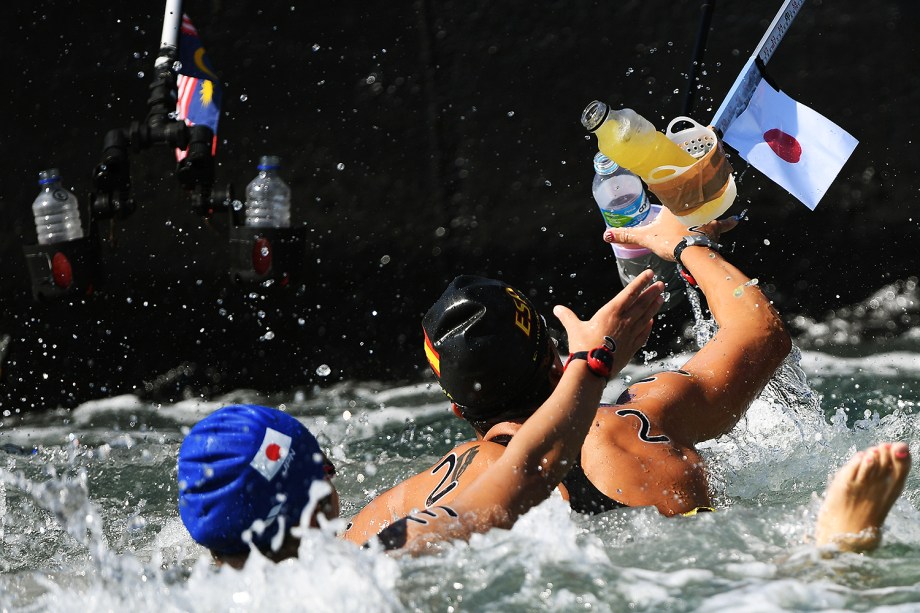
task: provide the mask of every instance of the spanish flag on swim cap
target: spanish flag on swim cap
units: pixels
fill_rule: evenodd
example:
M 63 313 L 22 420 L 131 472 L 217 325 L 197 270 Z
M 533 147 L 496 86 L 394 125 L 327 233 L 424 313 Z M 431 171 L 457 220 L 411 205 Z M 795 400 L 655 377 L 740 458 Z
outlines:
M 438 377 L 440 377 L 440 355 L 434 347 L 425 331 L 423 329 L 424 339 L 424 347 L 427 360 L 434 373 Z

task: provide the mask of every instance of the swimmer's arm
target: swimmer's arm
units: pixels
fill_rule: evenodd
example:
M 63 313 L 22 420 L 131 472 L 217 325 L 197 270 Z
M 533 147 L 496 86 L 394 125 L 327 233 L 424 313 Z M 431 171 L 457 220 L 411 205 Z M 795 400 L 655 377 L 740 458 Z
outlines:
M 680 259 L 697 282 L 719 327 L 718 332 L 683 368 L 687 376 L 671 373 L 662 375 L 654 385 L 635 385 L 629 392 L 635 396 L 641 396 L 649 417 L 671 435 L 679 437 L 688 445 L 720 436 L 730 430 L 764 387 L 791 348 L 791 342 L 779 316 L 759 287 L 746 275 L 713 250 L 699 246 L 685 248 Z M 682 238 L 693 232 L 664 209 L 652 224 L 640 227 L 611 229 L 606 232 L 616 241 L 636 243 L 652 250 L 663 259 L 674 261 L 673 250 Z M 737 220 L 733 218 L 708 223 L 697 231 L 715 238 L 737 225 Z
M 713 338 L 682 367 L 689 375 L 694 390 L 680 404 L 680 409 L 668 413 L 671 423 L 663 425 L 669 432 L 686 434 L 685 440 L 691 444 L 721 436 L 730 430 L 765 386 L 791 349 L 791 341 L 778 314 L 762 291 L 751 279 L 713 250 L 698 246 L 685 248 L 681 260 L 698 282 L 719 329 Z

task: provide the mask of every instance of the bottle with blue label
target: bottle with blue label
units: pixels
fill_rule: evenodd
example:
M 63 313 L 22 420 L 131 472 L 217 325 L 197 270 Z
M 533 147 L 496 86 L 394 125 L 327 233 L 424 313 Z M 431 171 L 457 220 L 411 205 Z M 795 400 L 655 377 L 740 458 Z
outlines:
M 594 159 L 595 175 L 592 185 L 592 192 L 608 227 L 631 227 L 643 224 L 649 216 L 650 204 L 640 178 L 599 152 Z
M 595 176 L 592 185 L 592 192 L 607 227 L 633 227 L 651 223 L 661 210 L 661 206 L 650 203 L 640 178 L 599 152 L 594 159 Z M 683 300 L 685 287 L 674 263 L 663 260 L 646 248 L 636 245 L 611 243 L 615 255 L 620 278 L 624 286 L 646 269 L 652 268 L 656 279 L 665 282 L 665 302 L 661 310 L 668 310 Z

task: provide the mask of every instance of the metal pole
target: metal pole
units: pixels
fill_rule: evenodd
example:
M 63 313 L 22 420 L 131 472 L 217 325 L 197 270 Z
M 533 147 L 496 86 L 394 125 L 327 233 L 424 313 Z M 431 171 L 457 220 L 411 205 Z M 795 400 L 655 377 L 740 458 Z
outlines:
M 763 77 L 757 67 L 758 58 L 765 66 L 771 57 L 802 6 L 806 0 L 785 0 L 760 42 L 746 63 L 720 106 L 716 112 L 711 123 L 719 132 L 724 133 L 730 123 L 744 111 L 753 93 Z
M 182 15 L 182 0 L 166 0 L 162 33 L 159 54 L 154 67 L 159 68 L 164 64 L 175 60 L 177 56 L 177 50 L 179 31 Z
M 713 12 L 715 7 L 715 0 L 705 0 L 701 7 L 701 13 L 700 26 L 697 35 L 692 62 L 688 74 L 688 87 L 685 99 L 683 114 L 685 116 L 690 116 L 694 105 L 696 92 L 698 84 L 698 73 L 703 61 L 709 31 Z

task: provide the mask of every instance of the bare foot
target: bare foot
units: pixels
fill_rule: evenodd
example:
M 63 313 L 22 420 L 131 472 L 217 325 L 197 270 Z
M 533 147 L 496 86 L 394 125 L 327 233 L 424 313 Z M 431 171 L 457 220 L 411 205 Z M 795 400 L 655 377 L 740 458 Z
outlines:
M 845 551 L 861 552 L 875 549 L 881 541 L 880 528 L 892 506 L 902 491 L 911 463 L 908 445 L 902 442 L 882 444 L 857 453 L 837 472 L 829 486 L 817 520 L 816 539 L 819 545 L 833 544 Z

